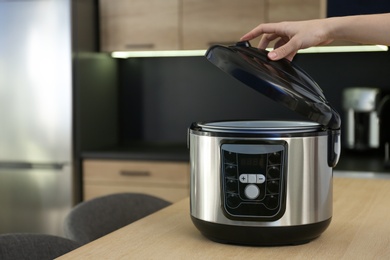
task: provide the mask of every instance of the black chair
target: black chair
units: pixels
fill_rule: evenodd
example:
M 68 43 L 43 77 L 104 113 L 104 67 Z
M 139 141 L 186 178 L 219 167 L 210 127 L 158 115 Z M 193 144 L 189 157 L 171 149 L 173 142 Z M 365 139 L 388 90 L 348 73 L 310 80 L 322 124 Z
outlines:
M 21 259 L 38 260 L 53 259 L 69 252 L 81 246 L 81 244 L 71 240 L 61 237 L 51 235 L 43 234 L 17 233 L 11 233 L 7 234 L 0 234 L 0 259 L 5 260 L 17 260 Z
M 120 193 L 118 194 L 107 195 L 83 202 L 74 207 L 66 217 L 64 227 L 65 236 L 80 243 L 85 244 L 103 236 L 144 217 L 161 209 L 171 204 L 170 202 L 164 200 L 150 195 L 134 193 Z

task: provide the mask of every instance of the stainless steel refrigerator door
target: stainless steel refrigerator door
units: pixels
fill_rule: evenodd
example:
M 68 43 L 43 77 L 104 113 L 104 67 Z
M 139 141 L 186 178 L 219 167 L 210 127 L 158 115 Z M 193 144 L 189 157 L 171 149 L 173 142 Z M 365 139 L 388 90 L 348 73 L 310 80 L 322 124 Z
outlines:
M 0 168 L 0 233 L 24 232 L 43 233 L 58 235 L 63 235 L 63 221 L 72 204 L 71 177 L 71 167 L 67 165 L 60 169 L 58 164 L 53 167 L 40 165 L 34 166 L 30 169 L 10 169 Z
M 35 162 L 69 162 L 71 158 L 72 118 L 72 80 L 71 63 L 72 59 L 71 44 L 71 5 L 70 0 L 0 1 L 0 141 L 0 161 Z

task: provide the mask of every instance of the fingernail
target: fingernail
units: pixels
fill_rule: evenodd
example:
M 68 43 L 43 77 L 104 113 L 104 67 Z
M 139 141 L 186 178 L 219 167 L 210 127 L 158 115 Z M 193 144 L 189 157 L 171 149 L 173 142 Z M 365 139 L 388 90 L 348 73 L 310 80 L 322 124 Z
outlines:
M 278 56 L 277 55 L 276 53 L 272 51 L 273 52 L 269 52 L 268 55 L 268 56 L 270 59 L 274 59 Z

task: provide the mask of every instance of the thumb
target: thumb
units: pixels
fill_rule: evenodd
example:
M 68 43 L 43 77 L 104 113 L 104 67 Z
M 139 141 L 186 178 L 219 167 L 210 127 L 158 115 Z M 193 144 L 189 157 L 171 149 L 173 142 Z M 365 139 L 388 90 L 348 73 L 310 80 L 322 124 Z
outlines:
M 274 60 L 279 60 L 283 58 L 287 58 L 290 60 L 294 57 L 298 49 L 299 48 L 296 48 L 294 43 L 290 41 L 285 44 L 281 46 L 276 48 L 270 52 L 269 51 L 268 57 L 269 59 Z

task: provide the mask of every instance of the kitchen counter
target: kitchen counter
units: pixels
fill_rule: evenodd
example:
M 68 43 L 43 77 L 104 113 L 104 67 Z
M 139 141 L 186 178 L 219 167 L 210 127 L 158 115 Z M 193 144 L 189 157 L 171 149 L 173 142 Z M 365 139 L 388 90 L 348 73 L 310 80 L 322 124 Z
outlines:
M 388 259 L 390 255 L 390 180 L 343 178 L 335 177 L 334 182 L 334 209 L 332 222 L 327 230 L 318 238 L 306 244 L 294 246 L 272 247 L 253 247 L 230 245 L 216 243 L 204 238 L 191 222 L 189 212 L 189 199 L 183 200 L 156 213 L 118 230 L 69 253 L 59 259 L 211 259 L 364 259 Z
M 91 151 L 85 151 L 82 155 L 83 159 L 121 160 L 144 160 L 167 161 L 180 161 L 189 162 L 189 151 L 185 144 L 161 144 L 136 142 L 126 145 Z M 384 155 L 379 151 L 375 151 L 363 153 L 349 151 L 347 150 L 343 150 L 339 162 L 334 170 L 341 171 L 375 172 L 387 173 L 386 172 L 390 173 L 390 168 L 384 166 Z

